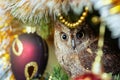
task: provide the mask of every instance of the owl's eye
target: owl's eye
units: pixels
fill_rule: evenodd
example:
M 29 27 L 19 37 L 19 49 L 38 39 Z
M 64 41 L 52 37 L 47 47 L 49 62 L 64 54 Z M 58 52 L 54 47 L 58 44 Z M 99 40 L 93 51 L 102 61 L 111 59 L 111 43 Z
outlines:
M 79 31 L 79 33 L 78 31 L 76 35 L 77 39 L 79 39 L 84 37 L 84 32 L 83 31 Z
M 63 31 L 61 34 L 61 39 L 63 40 L 67 40 L 68 37 L 67 34 L 66 35 Z

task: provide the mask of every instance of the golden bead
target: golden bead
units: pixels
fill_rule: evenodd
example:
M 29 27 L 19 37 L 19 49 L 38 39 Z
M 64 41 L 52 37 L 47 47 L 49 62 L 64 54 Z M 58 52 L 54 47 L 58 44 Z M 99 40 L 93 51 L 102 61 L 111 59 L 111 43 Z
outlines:
M 83 20 L 86 18 L 82 16 L 81 15 L 80 19 Z
M 70 22 L 70 27 L 72 27 L 72 24 Z
M 82 24 L 82 20 L 78 20 L 79 25 L 81 22 Z
M 80 25 L 79 24 L 79 22 L 76 22 L 76 26 Z
M 70 26 L 70 23 L 68 23 L 67 26 Z
M 58 16 L 61 16 L 61 13 L 58 13 Z
M 76 27 L 76 23 L 74 23 L 73 27 Z
M 61 22 L 64 23 L 65 21 L 65 19 L 62 19 Z
M 92 17 L 91 21 L 95 24 L 99 24 L 100 22 L 100 18 L 97 16 L 93 16 L 95 17 Z
M 77 24 L 73 23 L 73 27 L 77 26 L 75 25 Z
M 63 18 L 64 17 L 60 16 L 59 19 L 62 20 Z
M 65 25 L 69 24 L 67 23 L 69 22 L 65 21 Z
M 87 12 L 83 12 L 82 16 L 84 16 L 84 18 L 87 14 Z
M 88 7 L 85 7 L 85 10 L 88 11 L 89 10 Z

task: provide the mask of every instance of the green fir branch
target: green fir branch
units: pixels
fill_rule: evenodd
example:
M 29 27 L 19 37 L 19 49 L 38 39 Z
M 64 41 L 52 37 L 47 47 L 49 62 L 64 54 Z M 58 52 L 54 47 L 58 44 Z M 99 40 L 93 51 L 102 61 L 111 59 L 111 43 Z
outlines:
M 54 66 L 52 73 L 48 73 L 48 75 L 45 80 L 69 80 L 69 78 L 67 74 L 65 72 L 60 66 L 56 66 L 55 68 Z M 48 78 L 48 76 L 49 76 L 49 77 Z
M 113 80 L 120 80 L 120 74 L 116 75 L 114 75 L 113 78 Z

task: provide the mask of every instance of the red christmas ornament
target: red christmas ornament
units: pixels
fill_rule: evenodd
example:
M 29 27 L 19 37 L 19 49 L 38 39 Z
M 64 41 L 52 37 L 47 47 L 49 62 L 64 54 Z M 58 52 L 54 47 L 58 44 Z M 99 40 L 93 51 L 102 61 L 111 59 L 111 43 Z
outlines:
M 73 79 L 76 80 L 103 80 L 100 78 L 101 77 L 92 73 L 86 73 L 86 74 L 79 76 Z
M 42 75 L 45 69 L 47 63 L 48 57 L 48 47 L 45 41 L 46 40 L 44 40 L 39 36 L 36 34 L 31 34 L 33 33 L 29 34 L 25 33 L 25 34 L 20 35 L 14 40 L 10 50 L 11 64 L 12 70 L 16 79 L 17 80 L 29 80 L 35 77 L 35 78 L 39 76 L 40 75 Z

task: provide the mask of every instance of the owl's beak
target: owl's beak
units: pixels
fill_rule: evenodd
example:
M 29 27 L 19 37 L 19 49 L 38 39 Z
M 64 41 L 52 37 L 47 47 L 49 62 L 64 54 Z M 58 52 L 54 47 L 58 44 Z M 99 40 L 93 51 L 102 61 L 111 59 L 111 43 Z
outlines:
M 73 49 L 74 51 L 76 47 L 75 43 L 75 40 L 73 38 L 71 41 L 71 45 Z

